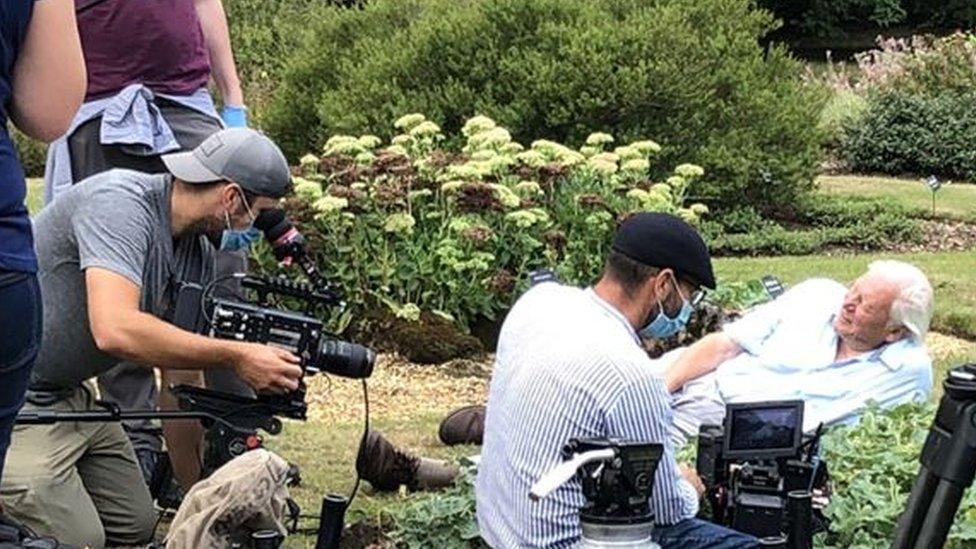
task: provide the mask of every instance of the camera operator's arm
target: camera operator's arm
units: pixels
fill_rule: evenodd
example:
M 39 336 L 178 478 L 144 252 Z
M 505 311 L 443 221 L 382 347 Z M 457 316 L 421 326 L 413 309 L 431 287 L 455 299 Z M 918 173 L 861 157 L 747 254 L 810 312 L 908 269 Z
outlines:
M 200 369 L 216 367 L 232 367 L 249 385 L 258 390 L 295 390 L 302 375 L 299 358 L 284 350 L 260 344 L 215 339 L 187 332 L 139 310 L 140 288 L 126 277 L 106 269 L 93 267 L 85 270 L 89 321 L 93 338 L 99 349 L 109 354 L 138 363 L 158 365 L 162 369 Z
M 204 429 L 199 421 L 163 420 L 162 425 L 168 451 L 174 473 L 184 491 L 188 491 L 200 478 L 201 474 L 202 444 Z M 161 390 L 159 396 L 159 406 L 161 410 L 179 410 L 178 401 L 168 388 L 174 385 L 187 385 L 203 387 L 204 383 L 202 372 L 197 370 L 177 370 L 165 369 L 160 371 L 162 376 Z
M 724 362 L 740 354 L 743 350 L 733 339 L 723 332 L 716 332 L 706 336 L 690 346 L 682 353 L 666 371 L 664 375 L 668 391 L 673 393 L 690 381 L 698 378 L 711 372 Z

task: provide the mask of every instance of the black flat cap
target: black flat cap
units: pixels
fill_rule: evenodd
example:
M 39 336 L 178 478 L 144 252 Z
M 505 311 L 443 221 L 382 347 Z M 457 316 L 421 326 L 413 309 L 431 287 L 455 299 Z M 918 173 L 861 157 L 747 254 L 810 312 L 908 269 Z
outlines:
M 670 214 L 646 212 L 642 212 L 633 215 L 623 222 L 617 230 L 612 246 L 614 250 L 641 264 L 658 268 L 671 268 L 679 277 L 705 287 L 714 289 L 716 284 L 708 250 L 703 240 L 696 230 L 679 218 Z

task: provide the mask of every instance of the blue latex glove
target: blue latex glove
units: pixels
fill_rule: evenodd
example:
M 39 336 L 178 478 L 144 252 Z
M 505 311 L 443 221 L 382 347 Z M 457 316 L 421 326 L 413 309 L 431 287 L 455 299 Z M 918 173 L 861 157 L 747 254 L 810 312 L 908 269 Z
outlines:
M 220 116 L 226 127 L 230 128 L 239 127 L 248 127 L 247 113 L 247 109 L 243 106 L 225 105 L 220 112 Z

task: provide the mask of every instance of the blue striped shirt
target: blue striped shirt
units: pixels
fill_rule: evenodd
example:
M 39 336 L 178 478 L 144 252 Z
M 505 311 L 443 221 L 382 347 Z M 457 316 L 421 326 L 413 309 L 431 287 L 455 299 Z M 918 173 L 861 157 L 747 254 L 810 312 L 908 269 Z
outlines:
M 651 374 L 653 370 L 634 330 L 622 314 L 591 291 L 549 283 L 534 286 L 514 306 L 502 327 L 489 393 L 483 445 L 476 486 L 477 514 L 481 535 L 492 547 L 565 547 L 578 543 L 581 533 L 578 513 L 585 501 L 579 480 L 573 479 L 541 501 L 530 501 L 529 488 L 546 471 L 561 461 L 561 450 L 571 437 L 612 437 L 665 444 L 665 453 L 657 472 L 650 505 L 658 524 L 672 524 L 695 515 L 699 506 L 696 492 L 680 474 L 667 433 L 673 418 L 664 381 Z

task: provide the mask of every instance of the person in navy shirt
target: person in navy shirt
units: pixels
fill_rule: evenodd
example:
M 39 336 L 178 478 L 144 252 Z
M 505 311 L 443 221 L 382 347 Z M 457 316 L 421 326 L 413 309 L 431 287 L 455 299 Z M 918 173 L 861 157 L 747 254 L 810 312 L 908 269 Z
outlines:
M 4 0 L 0 5 L 0 304 L 0 456 L 0 472 L 1 476 L 15 418 L 22 405 L 31 370 L 41 340 L 41 302 L 36 275 L 37 267 L 31 224 L 25 204 L 26 192 L 25 177 L 7 127 L 8 119 L 29 136 L 47 142 L 54 140 L 64 132 L 83 98 L 86 84 L 85 68 L 71 0 Z

